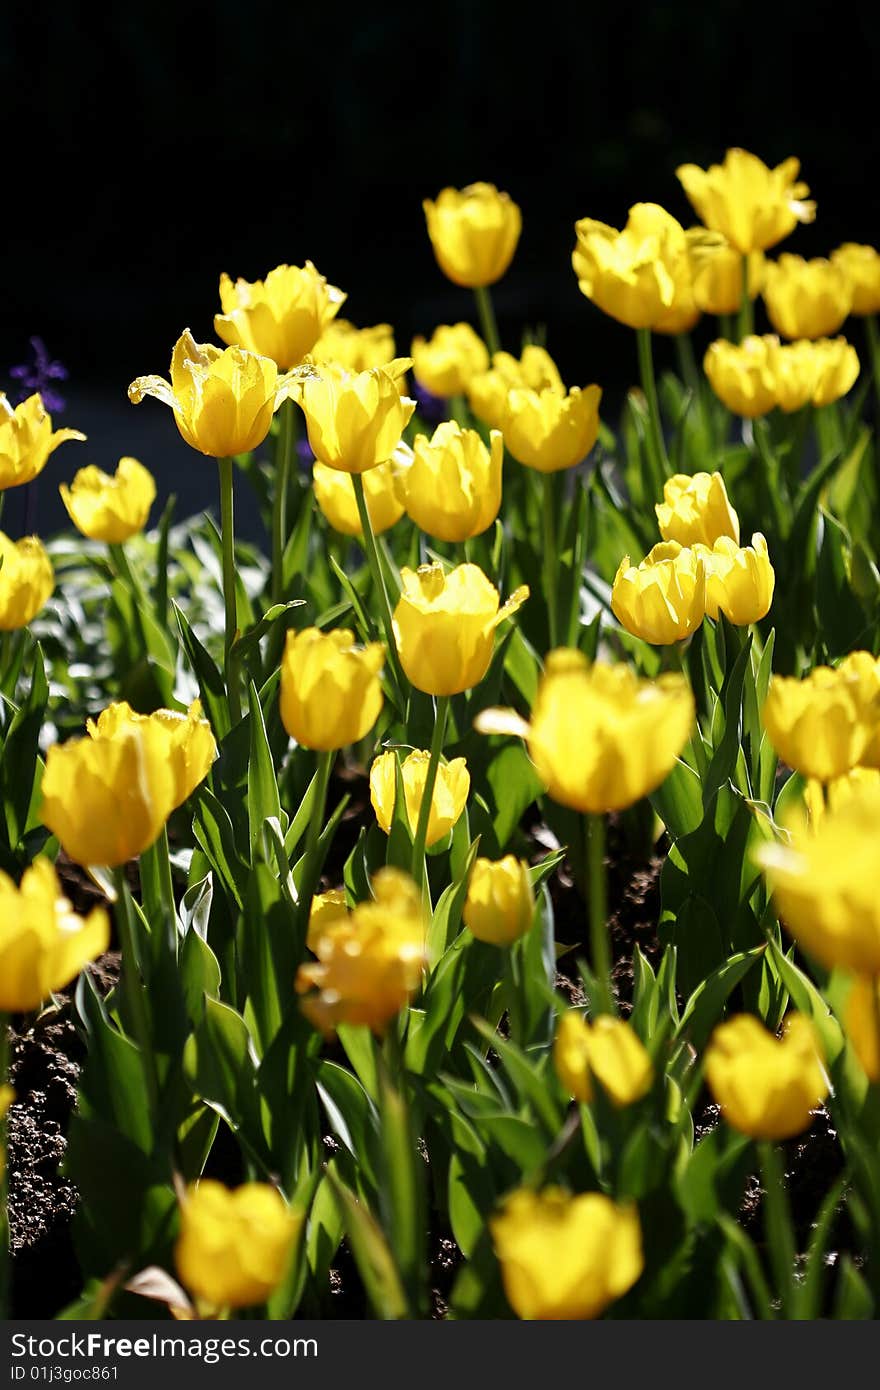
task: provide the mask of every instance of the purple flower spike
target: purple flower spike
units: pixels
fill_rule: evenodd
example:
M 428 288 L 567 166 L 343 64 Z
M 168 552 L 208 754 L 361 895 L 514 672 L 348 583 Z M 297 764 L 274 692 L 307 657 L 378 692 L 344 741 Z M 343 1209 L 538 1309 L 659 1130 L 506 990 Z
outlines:
M 438 424 L 449 418 L 448 401 L 431 393 L 415 379 L 414 384 L 414 393 L 417 404 L 418 415 L 428 424 Z
M 36 335 L 30 338 L 32 356 L 29 362 L 11 367 L 9 373 L 11 378 L 22 383 L 16 394 L 15 404 L 21 403 L 35 392 L 39 392 L 50 415 L 62 412 L 66 406 L 66 401 L 54 388 L 51 382 L 68 380 L 68 371 L 62 363 L 52 360 L 42 339 Z

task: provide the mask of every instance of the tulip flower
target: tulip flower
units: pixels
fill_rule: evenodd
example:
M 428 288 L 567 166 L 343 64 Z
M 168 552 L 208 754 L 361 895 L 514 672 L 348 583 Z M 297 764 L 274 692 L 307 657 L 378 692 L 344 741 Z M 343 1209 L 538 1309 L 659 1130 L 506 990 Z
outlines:
M 359 328 L 349 321 L 336 318 L 327 325 L 309 354 L 316 364 L 334 363 L 354 374 L 390 364 L 395 356 L 395 343 L 392 327 L 385 323 Z
M 461 322 L 455 325 L 442 325 L 436 328 L 430 340 L 418 336 L 412 341 L 411 353 L 414 373 L 420 384 L 435 396 L 446 399 L 463 394 L 471 378 L 489 369 L 489 353 L 484 343 L 469 324 Z
M 804 817 L 793 817 L 786 825 L 789 842 L 764 843 L 757 848 L 753 857 L 763 869 L 784 926 L 807 953 L 829 968 L 839 966 L 871 977 L 880 975 L 880 903 L 876 891 L 876 867 L 880 859 L 880 788 L 869 782 L 841 803 L 827 809 L 816 827 L 811 827 Z
M 607 314 L 634 329 L 655 328 L 681 298 L 690 275 L 684 229 L 672 216 L 656 204 L 642 203 L 631 207 L 626 227 L 621 231 L 589 218 L 576 222 L 577 244 L 572 256 L 572 262 L 581 292 Z
M 857 976 L 854 980 L 846 1001 L 843 1019 L 845 1033 L 868 1079 L 875 1084 L 880 1083 L 880 977 Z
M 324 930 L 315 945 L 318 961 L 300 965 L 296 980 L 297 993 L 303 994 L 302 1009 L 312 1024 L 329 1037 L 340 1023 L 365 1025 L 380 1036 L 418 988 L 426 962 L 425 947 L 426 925 L 419 892 L 412 880 L 395 868 L 383 868 L 372 878 L 373 899 L 359 904 L 346 919 Z
M 741 416 L 751 419 L 766 415 L 776 404 L 775 380 L 769 359 L 769 348 L 778 341 L 770 336 L 760 337 L 749 335 L 739 344 L 732 344 L 723 339 L 713 342 L 706 351 L 703 364 L 706 375 L 714 392 L 728 409 Z
M 718 315 L 731 315 L 737 313 L 741 306 L 743 287 L 743 256 L 722 236 L 700 227 L 686 229 L 686 237 L 691 268 L 694 302 L 701 311 Z M 762 251 L 755 251 L 748 256 L 748 291 L 750 299 L 754 300 L 760 292 L 764 281 L 765 260 Z
M 266 1183 L 249 1182 L 231 1191 L 215 1180 L 203 1179 L 188 1190 L 180 1211 L 180 1234 L 174 1250 L 177 1273 L 188 1291 L 214 1311 L 263 1303 L 284 1279 L 303 1220 L 301 1212 L 289 1208 L 279 1191 Z
M 324 752 L 340 749 L 363 738 L 375 724 L 383 704 L 380 676 L 386 650 L 381 643 L 372 643 L 364 648 L 356 648 L 353 633 L 346 629 L 325 632 L 313 627 L 297 632 L 288 632 L 281 665 L 280 710 L 285 730 L 302 746 Z
M 415 401 L 400 395 L 397 381 L 411 364 L 411 359 L 403 358 L 367 371 L 351 373 L 330 363 L 321 367 L 317 374 L 305 378 L 299 388 L 298 399 L 305 416 L 310 447 L 319 462 L 350 474 L 361 474 L 390 459 L 399 445 L 404 430 L 415 408 Z
M 828 1095 L 829 1086 L 824 1067 L 820 1040 L 813 1024 L 804 1014 L 789 1014 L 779 1040 L 752 1015 L 738 1015 L 715 1028 L 704 1056 L 707 1082 L 727 1124 L 754 1139 L 778 1141 L 802 1133 L 811 1124 L 811 1114 Z
M 523 349 L 520 360 L 505 352 L 498 352 L 493 355 L 491 369 L 472 378 L 467 385 L 468 400 L 473 413 L 492 428 L 501 428 L 505 420 L 509 390 L 519 388 L 540 393 L 549 388 L 562 398 L 567 394 L 555 363 L 545 349 L 529 343 Z
M 508 1302 L 519 1318 L 530 1320 L 594 1319 L 635 1284 L 643 1271 L 641 1230 L 636 1206 L 618 1204 L 598 1191 L 573 1195 L 553 1185 L 537 1192 L 529 1188 L 515 1189 L 489 1224 Z
M 814 778 L 807 778 L 803 793 L 803 804 L 810 830 L 816 830 L 823 821 L 828 810 L 836 811 L 852 799 L 860 797 L 865 791 L 869 794 L 880 793 L 880 767 L 859 765 L 826 783 Z M 880 738 L 880 727 L 875 738 Z M 874 751 L 872 746 L 869 753 Z
M 700 543 L 711 548 L 720 537 L 729 537 L 737 545 L 739 541 L 739 520 L 728 498 L 723 478 L 720 473 L 699 472 L 692 475 L 676 474 L 664 484 L 664 501 L 654 506 L 663 541 L 675 541 L 685 548 Z
M 402 593 L 393 615 L 394 636 L 404 674 L 417 689 L 438 696 L 449 696 L 470 689 L 483 679 L 492 660 L 495 628 L 514 613 L 528 597 L 528 587 L 520 586 L 501 608 L 498 592 L 478 566 L 464 563 L 446 574 L 440 564 L 423 565 L 416 571 L 405 568 L 401 571 Z
M 41 395 L 37 392 L 12 409 L 4 392 L 0 392 L 0 491 L 30 482 L 42 472 L 51 454 L 64 442 L 73 440 L 84 441 L 87 437 L 78 431 L 67 428 L 53 431 L 51 418 L 45 408 Z
M 439 268 L 455 284 L 470 288 L 484 288 L 498 281 L 507 271 L 517 246 L 521 230 L 521 214 L 518 206 L 508 195 L 490 184 L 479 182 L 460 190 L 445 187 L 435 201 L 423 200 L 428 233 Z
M 501 946 L 510 944 L 527 933 L 532 926 L 535 903 L 528 865 L 511 854 L 497 861 L 481 858 L 476 858 L 471 871 L 463 913 L 464 924 L 473 936 L 482 941 Z
M 164 756 L 173 779 L 173 808 L 182 805 L 207 775 L 219 753 L 209 721 L 203 717 L 201 700 L 195 699 L 185 714 L 161 708 L 148 715 L 135 712 L 126 701 L 114 703 L 101 712 L 96 721 L 87 720 L 87 733 L 94 740 L 118 740 L 131 730 L 146 727 L 158 731 L 164 740 Z
M 582 1104 L 591 1104 L 594 1098 L 593 1079 L 597 1080 L 615 1107 L 625 1107 L 642 1098 L 653 1085 L 653 1067 L 648 1052 L 630 1025 L 621 1019 L 603 1014 L 590 1023 L 576 1010 L 567 1010 L 559 1020 L 553 1050 L 554 1067 L 564 1089 Z
M 311 901 L 308 923 L 306 944 L 309 950 L 316 954 L 317 943 L 322 934 L 330 927 L 347 921 L 350 913 L 344 889 L 331 889 L 322 893 L 314 894 Z
M 796 255 L 782 254 L 777 261 L 767 261 L 763 296 L 769 319 L 776 332 L 788 339 L 816 339 L 825 338 L 837 332 L 850 312 L 852 296 L 849 280 L 843 268 L 830 260 L 820 258 L 808 260 Z
M 239 277 L 234 284 L 226 273 L 221 276 L 219 289 L 222 313 L 214 317 L 214 329 L 223 342 L 273 360 L 280 370 L 296 367 L 314 347 L 337 313 L 347 296 L 325 279 L 308 260 L 304 267 L 280 265 L 268 273 L 265 280 L 251 283 Z
M 811 341 L 807 340 L 781 345 L 774 339 L 769 340 L 768 365 L 774 384 L 776 403 L 784 413 L 791 413 L 809 404 L 819 407 L 833 403 L 848 392 L 858 378 L 860 366 L 855 349 L 842 338 Z
M 803 681 L 792 677 L 773 676 L 761 714 L 763 724 L 773 746 L 783 761 L 804 775 L 826 782 L 843 775 L 864 759 L 880 727 L 880 683 L 877 676 L 877 663 L 869 653 L 851 653 L 837 668 L 815 667 Z
M 443 839 L 458 821 L 466 805 L 470 787 L 470 779 L 465 759 L 457 758 L 449 762 L 439 764 L 432 792 L 425 844 L 428 849 Z M 380 827 L 386 834 L 390 833 L 396 802 L 397 754 L 389 749 L 372 763 L 369 777 L 371 802 Z M 428 775 L 430 755 L 427 751 L 414 750 L 403 760 L 400 769 L 403 785 L 407 819 L 411 833 L 415 834 L 419 820 Z
M 831 254 L 831 262 L 842 270 L 848 282 L 852 299 L 850 312 L 857 316 L 868 316 L 880 313 L 880 253 L 872 246 L 853 243 L 844 243 Z
M 711 549 L 698 543 L 693 550 L 705 564 L 706 578 L 705 608 L 708 616 L 717 621 L 719 609 L 734 625 L 745 626 L 764 617 L 770 609 L 775 585 L 775 573 L 770 563 L 766 538 L 760 533 L 754 533 L 750 547 L 740 547 L 728 536 L 720 536 Z
M 618 568 L 612 587 L 612 608 L 621 625 L 633 634 L 652 644 L 664 645 L 683 640 L 699 627 L 706 612 L 707 571 L 705 562 L 698 550 L 682 546 L 674 541 L 665 541 L 656 545 L 638 566 L 631 565 L 629 556 L 624 556 Z
M 108 950 L 110 942 L 109 918 L 103 907 L 95 907 L 86 918 L 78 916 L 63 893 L 53 864 L 41 855 L 25 870 L 19 886 L 0 869 L 0 1012 L 34 1011 L 53 992 L 69 984 L 87 964 Z
M 53 567 L 45 548 L 37 537 L 31 535 L 15 542 L 0 531 L 0 632 L 16 630 L 27 626 L 42 609 L 53 592 L 55 580 Z
M 551 387 L 538 391 L 516 388 L 509 391 L 502 426 L 505 442 L 511 454 L 521 463 L 543 473 L 550 473 L 573 467 L 584 459 L 595 443 L 599 428 L 599 408 L 602 392 L 598 385 L 589 385 L 582 390 L 574 386 L 566 395 L 561 395 Z
M 362 537 L 361 523 L 351 475 L 316 461 L 313 466 L 313 490 L 320 510 L 334 529 L 342 534 L 357 537 Z M 374 535 L 381 534 L 395 524 L 403 515 L 405 510 L 396 476 L 396 456 L 362 474 L 366 502 Z
M 415 437 L 411 462 L 399 471 L 399 485 L 409 517 L 428 535 L 447 542 L 461 542 L 485 531 L 495 522 L 501 503 L 503 448 L 502 434 L 497 430 L 491 430 L 488 449 L 478 431 L 462 428 L 453 421 L 445 421 L 437 427 L 430 439 L 421 433 Z
M 120 544 L 144 529 L 156 494 L 155 482 L 151 473 L 137 459 L 123 456 L 119 461 L 115 474 L 109 475 L 94 465 L 87 466 L 76 473 L 71 485 L 61 484 L 59 490 L 64 505 L 75 526 L 85 537 L 111 544 Z
M 758 157 L 742 149 L 727 150 L 723 164 L 704 170 L 693 164 L 680 165 L 675 172 L 689 200 L 706 227 L 722 234 L 733 247 L 742 254 L 765 250 L 788 236 L 798 223 L 811 222 L 815 216 L 815 203 L 806 200 L 810 190 L 805 183 L 797 181 L 800 165 L 796 158 L 787 159 L 773 169 L 768 168 Z

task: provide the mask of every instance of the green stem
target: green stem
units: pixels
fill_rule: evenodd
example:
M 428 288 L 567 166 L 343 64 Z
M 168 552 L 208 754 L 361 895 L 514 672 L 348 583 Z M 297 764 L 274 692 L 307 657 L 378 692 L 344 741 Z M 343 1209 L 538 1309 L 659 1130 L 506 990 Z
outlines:
M 163 828 L 151 851 L 155 854 L 163 906 L 166 914 L 167 940 L 172 957 L 176 960 L 178 951 L 178 942 L 177 919 L 167 828 L 167 823 Z
M 146 1006 L 145 983 L 142 979 L 131 895 L 123 866 L 118 866 L 113 872 L 117 896 L 115 917 L 122 958 L 122 970 L 120 987 L 136 1043 L 142 1059 L 150 1109 L 154 1122 L 158 1116 L 158 1086 L 149 1020 Z
M 789 1205 L 785 1187 L 784 1171 L 777 1148 L 772 1142 L 764 1140 L 758 1145 L 764 1188 L 764 1221 L 767 1244 L 781 1306 L 780 1313 L 783 1319 L 789 1315 L 793 1283 L 796 1252 Z
M 288 400 L 282 403 L 279 412 L 279 430 L 275 453 L 275 489 L 273 503 L 272 565 L 271 594 L 273 604 L 281 602 L 284 596 L 284 556 L 287 538 L 286 530 L 288 487 L 295 440 L 295 412 L 297 408 L 293 401 Z
M 225 610 L 225 639 L 224 644 L 227 697 L 231 724 L 235 726 L 242 720 L 238 660 L 234 647 L 238 629 L 234 537 L 233 459 L 229 458 L 219 458 L 221 525 L 223 583 Z
M 426 879 L 424 859 L 428 826 L 436 779 L 445 736 L 450 700 L 450 696 L 439 696 L 436 701 L 435 720 L 426 778 L 420 806 L 412 853 L 411 872 L 413 879 L 418 883 L 424 883 Z
M 669 467 L 664 443 L 653 361 L 651 331 L 648 327 L 636 330 L 641 381 L 648 409 L 649 421 L 647 448 L 650 475 L 646 489 L 646 501 L 653 503 L 663 500 L 663 478 L 669 475 Z
M 550 645 L 551 649 L 556 648 L 559 640 L 558 621 L 558 586 L 555 502 L 555 474 L 546 472 L 543 476 L 543 583 L 548 613 Z
M 682 379 L 691 393 L 696 405 L 699 421 L 708 440 L 714 448 L 715 441 L 713 436 L 711 411 L 707 409 L 707 404 L 701 376 L 695 357 L 691 332 L 685 332 L 675 336 L 675 347 Z
M 612 964 L 608 926 L 606 869 L 604 860 L 605 842 L 605 823 L 604 814 L 587 814 L 587 858 L 589 925 L 591 949 L 591 965 L 597 988 L 597 997 L 594 1003 L 594 1013 L 615 1013 L 611 981 Z
M 735 316 L 729 314 L 719 315 L 719 329 L 720 337 L 728 342 L 735 343 L 737 340 Z
M 399 691 L 404 690 L 394 636 L 392 611 L 383 569 L 377 546 L 364 490 L 363 477 L 359 474 L 352 474 L 352 480 L 362 532 L 363 543 L 370 572 L 380 603 L 381 624 L 386 645 L 388 659 Z
M 307 832 L 302 879 L 299 885 L 299 899 L 307 923 L 312 901 L 320 876 L 320 866 L 318 862 L 320 836 L 324 826 L 328 785 L 336 754 L 335 750 L 319 752 L 317 764 L 314 798 Z
M 753 333 L 753 306 L 749 291 L 749 261 L 747 255 L 742 255 L 741 282 L 742 288 L 738 321 L 738 338 L 740 342 L 746 337 Z
M 524 1032 L 524 996 L 525 992 L 523 973 L 522 944 L 520 940 L 515 940 L 508 946 L 502 946 L 497 948 L 504 952 L 504 969 L 508 987 L 508 1020 L 511 1041 L 523 1048 L 526 1043 Z
M 870 315 L 865 317 L 865 326 L 871 360 L 873 377 L 878 404 L 880 408 L 880 329 L 877 315 Z
M 789 516 L 784 508 L 781 493 L 781 484 L 782 478 L 779 460 L 773 449 L 769 434 L 769 427 L 766 419 L 755 419 L 753 427 L 753 435 L 759 458 L 763 467 L 763 478 L 765 494 L 772 514 L 776 538 L 780 541 L 786 540 L 790 523 Z M 790 500 L 793 500 L 792 484 L 790 476 L 787 480 Z
M 484 286 L 477 286 L 474 291 L 483 338 L 492 358 L 500 350 L 500 340 L 490 290 Z

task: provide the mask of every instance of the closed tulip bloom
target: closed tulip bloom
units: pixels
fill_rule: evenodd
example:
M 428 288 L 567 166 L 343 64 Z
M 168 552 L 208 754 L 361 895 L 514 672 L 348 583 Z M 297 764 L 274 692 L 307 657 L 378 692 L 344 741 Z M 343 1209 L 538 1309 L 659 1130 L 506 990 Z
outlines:
M 101 712 L 96 721 L 87 720 L 87 733 L 94 740 L 113 740 L 123 736 L 133 726 L 141 728 L 146 725 L 160 734 L 164 741 L 164 755 L 173 779 L 173 808 L 182 805 L 207 775 L 219 753 L 209 721 L 204 717 L 200 699 L 195 699 L 185 714 L 161 708 L 148 715 L 135 712 L 126 701 L 114 703 Z
M 495 629 L 503 621 L 514 614 L 528 596 L 528 588 L 522 585 L 501 607 L 499 593 L 477 565 L 463 564 L 445 574 L 440 563 L 401 570 L 402 593 L 393 615 L 394 636 L 403 670 L 411 684 L 426 693 L 439 696 L 458 694 L 478 684 L 487 672 L 493 655 Z
M 336 318 L 329 323 L 312 349 L 310 355 L 316 364 L 331 362 L 343 367 L 354 374 L 389 364 L 395 358 L 395 342 L 392 327 L 386 323 L 359 328 L 349 321 Z
M 342 534 L 361 537 L 361 525 L 351 475 L 316 461 L 313 466 L 313 490 L 320 510 L 333 528 Z M 374 535 L 378 535 L 387 530 L 403 516 L 405 510 L 395 472 L 394 460 L 388 460 L 363 474 L 365 497 Z
M 277 367 L 273 360 L 237 346 L 222 350 L 211 344 L 197 344 L 187 328 L 175 345 L 170 368 L 170 382 L 158 376 L 139 377 L 128 388 L 129 399 L 136 405 L 149 395 L 172 408 L 178 429 L 186 442 L 204 455 L 223 458 L 250 452 L 263 442 L 269 431 L 273 414 L 283 397 L 279 387 Z
M 876 870 L 880 857 L 880 791 L 875 783 L 865 785 L 839 805 L 828 808 L 817 827 L 810 827 L 805 818 L 793 818 L 787 826 L 789 842 L 763 843 L 753 856 L 763 869 L 784 926 L 804 950 L 829 969 L 838 966 L 869 976 L 880 976 L 880 902 L 876 890 Z
M 470 778 L 464 757 L 439 764 L 432 799 L 425 846 L 429 848 L 444 838 L 457 823 L 465 807 L 470 789 Z M 370 770 L 370 798 L 380 827 L 386 834 L 390 833 L 395 808 L 396 792 L 397 756 L 394 751 L 387 751 L 374 760 Z M 415 835 L 426 782 L 429 763 L 429 753 L 423 750 L 414 750 L 402 761 L 401 768 L 407 819 L 411 834 Z
M 455 421 L 445 421 L 437 427 L 430 439 L 421 433 L 415 438 L 411 463 L 400 471 L 398 485 L 403 495 L 408 516 L 428 535 L 447 542 L 460 542 L 486 531 L 495 521 L 501 505 L 503 441 L 500 431 L 491 430 L 488 449 L 477 430 L 462 429 Z
M 51 454 L 64 442 L 73 440 L 84 441 L 87 437 L 78 431 L 70 429 L 53 430 L 51 417 L 46 410 L 40 394 L 35 393 L 13 409 L 4 393 L 0 391 L 0 491 L 30 482 L 42 472 Z
M 248 282 L 240 277 L 234 283 L 225 272 L 220 279 L 220 296 L 222 313 L 214 318 L 214 329 L 224 343 L 242 348 L 273 360 L 279 369 L 286 370 L 296 366 L 310 353 L 346 298 L 345 294 L 330 284 L 308 260 L 303 267 L 280 265 L 267 274 L 265 281 Z
M 876 1084 L 880 1082 L 880 977 L 856 976 L 846 1002 L 843 1020 L 845 1033 L 868 1079 Z
M 658 787 L 672 770 L 693 729 L 696 712 L 692 693 L 684 675 L 669 673 L 654 681 L 640 680 L 628 665 L 591 664 L 577 649 L 559 649 L 548 654 L 529 723 L 509 710 L 483 710 L 474 726 L 483 733 L 508 733 L 524 737 L 537 771 L 553 799 L 576 810 L 595 814 L 627 808 Z
M 177 1273 L 188 1291 L 213 1309 L 236 1308 L 263 1303 L 279 1285 L 287 1272 L 294 1244 L 303 1224 L 302 1214 L 288 1206 L 279 1191 L 268 1184 L 252 1182 L 231 1190 L 215 1180 L 203 1179 L 189 1189 L 180 1211 L 180 1234 L 174 1250 Z
M 505 442 L 511 454 L 521 463 L 543 473 L 550 473 L 573 467 L 584 459 L 595 443 L 599 428 L 599 408 L 602 392 L 598 385 L 589 385 L 582 390 L 574 386 L 566 395 L 561 395 L 551 387 L 538 392 L 519 388 L 509 391 L 502 426 Z
M 491 369 L 470 379 L 467 388 L 468 400 L 473 413 L 492 428 L 501 428 L 505 418 L 509 391 L 516 388 L 540 393 L 549 388 L 562 398 L 567 394 L 556 365 L 545 349 L 537 345 L 529 344 L 524 347 L 519 359 L 506 352 L 498 352 L 493 355 Z
M 766 538 L 760 533 L 754 533 L 750 547 L 740 547 L 728 536 L 721 536 L 710 549 L 699 544 L 694 548 L 704 562 L 706 571 L 706 614 L 717 621 L 719 610 L 735 625 L 745 626 L 764 617 L 770 609 L 775 585 L 775 574 L 770 562 Z
M 301 384 L 298 395 L 306 420 L 309 443 L 317 461 L 350 474 L 362 474 L 391 458 L 399 444 L 404 430 L 415 409 L 415 401 L 400 395 L 398 380 L 411 364 L 407 357 L 367 371 L 352 373 L 331 364 L 321 367 L 318 374 L 307 377 Z
M 486 287 L 498 281 L 507 271 L 516 249 L 521 231 L 521 211 L 508 194 L 485 182 L 477 182 L 461 190 L 445 187 L 435 201 L 423 200 L 428 233 L 439 268 L 455 284 L 470 288 Z
M 772 383 L 775 403 L 784 413 L 791 414 L 809 404 L 819 407 L 832 403 L 848 392 L 858 377 L 860 366 L 855 349 L 842 338 L 811 341 L 806 339 L 782 345 L 777 339 L 768 337 L 766 363 L 768 376 Z
M 169 758 L 168 735 L 152 721 L 126 724 L 114 737 L 82 737 L 48 749 L 42 784 L 41 820 L 58 839 L 69 857 L 81 865 L 120 866 L 153 844 L 174 807 L 178 786 Z
M 778 340 L 770 334 L 760 337 L 750 334 L 738 345 L 722 339 L 711 343 L 704 357 L 703 366 L 712 389 L 726 407 L 734 413 L 749 419 L 761 417 L 770 412 L 777 403 L 775 380 L 769 359 L 771 348 L 778 345 Z
M 752 1015 L 740 1014 L 715 1028 L 704 1056 L 707 1083 L 728 1124 L 753 1139 L 777 1141 L 802 1133 L 811 1124 L 811 1113 L 825 1100 L 830 1087 L 824 1070 L 820 1039 L 812 1023 L 804 1014 L 789 1014 L 779 1040 Z
M 313 1025 L 329 1037 L 340 1023 L 364 1025 L 380 1036 L 419 987 L 426 962 L 425 938 L 426 930 L 419 889 L 407 875 L 391 867 L 380 870 L 372 880 L 373 899 L 360 903 L 344 920 L 322 932 L 315 946 L 319 961 L 300 965 L 296 980 L 296 990 L 305 996 L 301 1007 Z
M 837 811 L 850 800 L 867 792 L 871 794 L 880 792 L 880 767 L 858 765 L 846 773 L 824 784 L 815 778 L 808 778 L 803 793 L 803 803 L 810 829 L 817 830 L 828 810 Z
M 675 260 L 675 291 L 672 303 L 657 319 L 652 326 L 652 331 L 669 336 L 677 335 L 691 330 L 699 320 L 701 311 L 695 300 L 693 267 L 690 255 L 685 255 Z
M 739 309 L 742 297 L 742 255 L 721 235 L 698 227 L 687 229 L 686 234 L 691 269 L 694 301 L 699 310 L 717 315 L 735 314 Z M 748 257 L 748 285 L 750 299 L 754 300 L 763 288 L 765 261 L 762 251 L 754 251 Z
M 350 912 L 344 889 L 334 889 L 313 895 L 308 922 L 306 945 L 309 950 L 316 954 L 317 943 L 322 934 L 330 927 L 347 921 Z
M 805 183 L 798 181 L 799 159 L 789 158 L 771 170 L 756 155 L 735 147 L 726 152 L 723 164 L 704 170 L 693 164 L 684 164 L 675 171 L 691 204 L 706 227 L 721 234 L 742 254 L 767 249 L 788 236 L 798 223 L 812 222 L 815 216 L 815 203 L 807 200 L 809 189 Z
M 642 202 L 631 207 L 626 227 L 621 231 L 589 218 L 576 222 L 577 244 L 571 259 L 581 292 L 607 314 L 632 328 L 654 328 L 681 298 L 683 278 L 689 274 L 685 234 L 680 224 L 659 205 Z
M 78 530 L 88 538 L 112 544 L 122 543 L 144 529 L 156 494 L 155 482 L 151 473 L 137 459 L 124 457 L 119 460 L 115 474 L 109 475 L 94 465 L 87 466 L 77 472 L 71 485 L 61 484 L 59 490 L 64 506 Z
M 472 867 L 462 916 L 466 927 L 476 939 L 496 945 L 508 945 L 527 933 L 532 925 L 535 905 L 528 865 L 511 854 L 497 861 L 477 857 Z
M 816 365 L 816 373 L 810 402 L 815 406 L 820 407 L 831 404 L 847 394 L 857 380 L 860 372 L 860 363 L 855 349 L 843 337 L 830 340 L 820 340 L 812 344 Z
M 507 1299 L 516 1316 L 525 1320 L 568 1320 L 596 1318 L 636 1283 L 643 1269 L 641 1230 L 636 1206 L 615 1203 L 611 1198 L 596 1192 L 573 1195 L 553 1185 L 537 1192 L 529 1188 L 516 1189 L 505 1201 L 499 1213 L 490 1220 L 489 1225 Z
M 763 725 L 775 750 L 786 764 L 803 775 L 827 782 L 842 776 L 864 759 L 874 741 L 880 722 L 880 697 L 876 675 L 876 663 L 869 653 L 853 653 L 836 668 L 817 666 L 802 681 L 792 677 L 772 676 L 761 714 Z
M 653 1085 L 653 1067 L 648 1053 L 638 1036 L 628 1023 L 610 1015 L 601 1015 L 590 1023 L 576 1010 L 569 1010 L 559 1019 L 553 1052 L 554 1067 L 562 1085 L 572 1097 L 584 1104 L 590 1104 L 594 1097 L 593 1079 L 597 1080 L 615 1107 L 625 1107 L 642 1098 Z
M 110 942 L 109 916 L 102 907 L 95 907 L 86 918 L 78 916 L 63 893 L 52 862 L 41 855 L 25 870 L 19 886 L 0 869 L 0 1012 L 34 1011 L 53 992 L 69 984 L 87 964 L 108 950 Z
M 489 353 L 483 341 L 468 323 L 461 322 L 455 325 L 438 326 L 429 340 L 419 336 L 414 338 L 411 349 L 414 374 L 423 387 L 441 399 L 464 394 L 470 379 L 489 369 Z
M 692 475 L 676 474 L 664 484 L 664 501 L 654 506 L 661 535 L 664 541 L 675 541 L 686 548 L 699 542 L 711 548 L 720 537 L 726 536 L 738 544 L 740 534 L 738 517 L 728 498 L 723 478 L 720 473 L 699 472 Z
M 325 632 L 313 627 L 299 632 L 288 632 L 281 665 L 280 708 L 282 721 L 288 734 L 302 746 L 320 751 L 336 750 L 358 741 L 366 735 L 376 722 L 383 704 L 380 677 L 385 651 L 382 643 L 372 643 L 363 648 L 356 647 L 353 633 L 347 628 Z
M 832 253 L 831 259 L 844 273 L 848 281 L 852 300 L 850 313 L 857 316 L 866 316 L 880 313 L 880 253 L 872 246 L 853 243 L 845 243 Z
M 13 631 L 27 626 L 46 604 L 54 589 L 54 570 L 48 555 L 40 540 L 33 535 L 15 542 L 0 531 L 0 631 Z
M 788 339 L 818 339 L 836 333 L 849 314 L 852 295 L 849 281 L 843 269 L 832 261 L 821 258 L 806 260 L 799 256 L 784 253 L 777 261 L 767 261 L 763 296 L 769 319 L 777 333 Z
M 706 613 L 707 574 L 704 560 L 697 550 L 682 546 L 673 540 L 656 544 L 638 567 L 631 565 L 629 556 L 623 556 L 612 586 L 612 608 L 621 625 L 631 633 L 652 644 L 664 645 L 683 640 L 699 627 Z

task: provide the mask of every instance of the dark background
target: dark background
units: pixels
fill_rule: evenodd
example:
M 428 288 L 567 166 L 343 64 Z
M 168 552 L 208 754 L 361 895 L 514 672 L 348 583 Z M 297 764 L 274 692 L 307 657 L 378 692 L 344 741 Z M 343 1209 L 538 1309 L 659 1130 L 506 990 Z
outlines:
M 211 5 L 107 7 L 75 2 L 7 6 L 0 58 L 0 97 L 5 141 L 3 319 L 0 370 L 27 357 L 29 335 L 38 334 L 71 371 L 63 423 L 88 431 L 89 444 L 65 446 L 44 474 L 38 519 L 43 530 L 60 522 L 54 484 L 89 460 L 111 469 L 120 453 L 132 452 L 160 474 L 160 495 L 173 482 L 184 513 L 214 501 L 211 467 L 180 443 L 169 412 L 155 403 L 129 407 L 124 391 L 135 374 L 166 371 L 172 344 L 186 324 L 202 340 L 211 337 L 220 271 L 257 279 L 279 262 L 311 260 L 350 296 L 342 312 L 359 324 L 390 320 L 403 353 L 414 333 L 474 315 L 471 295 L 448 284 L 433 262 L 420 202 L 446 185 L 486 179 L 509 191 L 523 209 L 523 235 L 511 271 L 494 292 L 503 341 L 516 349 L 523 326 L 546 325 L 549 345 L 570 384 L 598 380 L 614 398 L 635 375 L 633 337 L 582 299 L 570 267 L 574 220 L 587 214 L 620 226 L 634 201 L 660 201 L 687 224 L 693 218 L 673 172 L 680 162 L 712 163 L 737 143 L 772 163 L 796 153 L 819 209 L 815 226 L 797 229 L 785 248 L 824 255 L 842 240 L 878 242 L 877 7 L 680 3 L 644 5 L 466 3 L 344 6 L 217 0 Z M 16 507 L 10 504 L 4 524 L 14 529 Z

